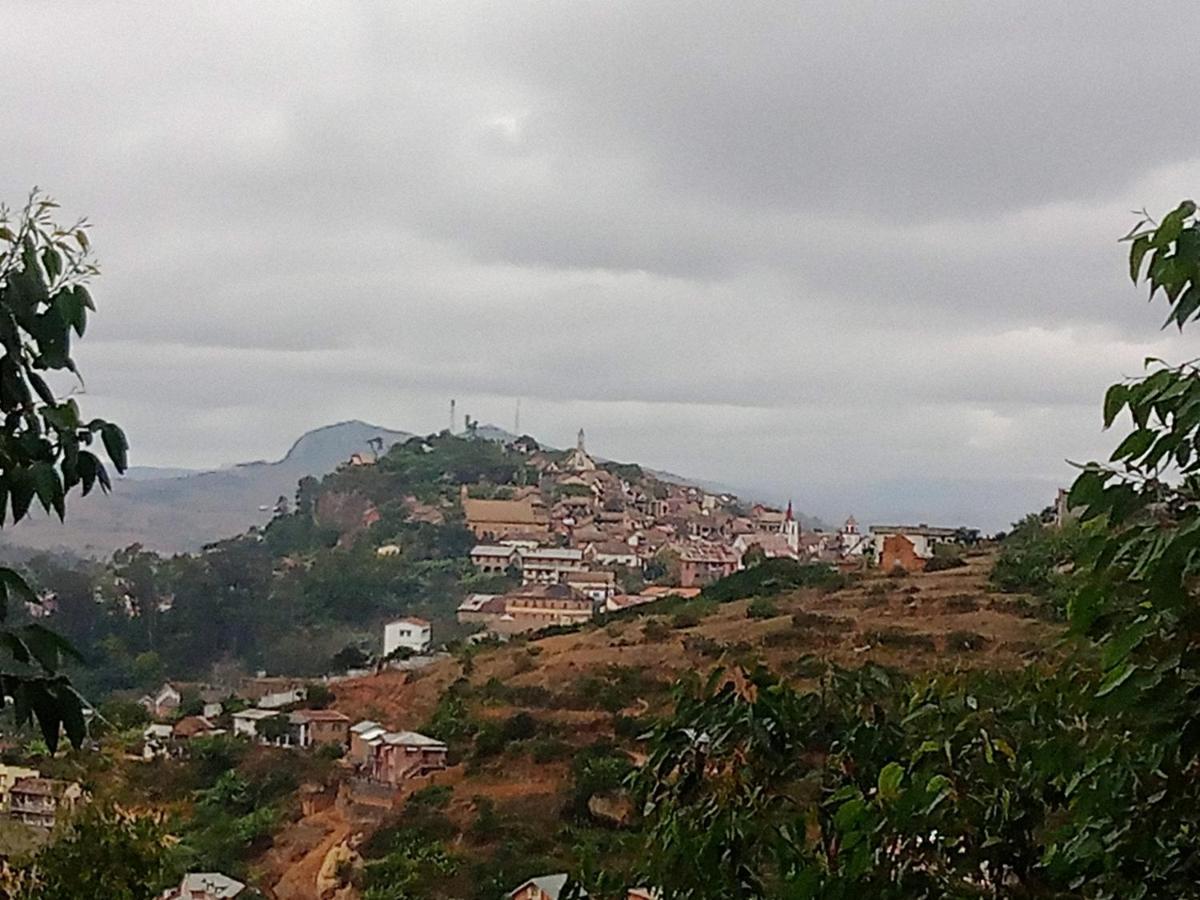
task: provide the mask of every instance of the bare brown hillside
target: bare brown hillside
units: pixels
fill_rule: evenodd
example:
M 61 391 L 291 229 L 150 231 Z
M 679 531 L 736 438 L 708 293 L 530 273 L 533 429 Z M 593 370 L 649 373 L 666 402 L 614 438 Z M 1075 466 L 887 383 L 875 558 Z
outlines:
M 573 633 L 479 650 L 468 665 L 451 659 L 418 673 L 393 672 L 342 683 L 336 688 L 336 706 L 354 718 L 371 718 L 393 728 L 420 729 L 426 725 L 449 687 L 462 678 L 469 716 L 478 723 L 501 723 L 522 712 L 536 720 L 541 738 L 559 742 L 568 752 L 538 761 L 533 742 L 518 742 L 484 759 L 462 748 L 463 759 L 430 781 L 452 791 L 442 813 L 459 831 L 450 847 L 471 859 L 484 859 L 501 845 L 473 830 L 483 797 L 502 821 L 519 822 L 525 834 L 545 837 L 545 859 L 556 859 L 551 837 L 562 827 L 564 807 L 571 793 L 571 751 L 615 737 L 635 761 L 640 755 L 637 742 L 615 736 L 616 713 L 632 717 L 665 712 L 670 702 L 669 686 L 685 672 L 705 672 L 720 664 L 762 662 L 799 680 L 809 668 L 797 664 L 814 656 L 852 667 L 871 661 L 911 671 L 963 667 L 1018 667 L 1051 653 L 1062 627 L 1038 618 L 1032 598 L 990 592 L 986 579 L 992 556 L 980 551 L 959 569 L 899 578 L 868 575 L 833 593 L 807 589 L 773 598 L 777 616 L 749 619 L 747 599 L 721 605 L 694 600 L 669 614 L 647 613 Z M 306 822 L 302 820 L 290 831 L 297 844 L 263 861 L 268 883 L 277 884 L 278 897 L 355 897 L 352 887 L 319 893 L 316 874 L 331 847 L 344 841 L 355 847 L 370 834 L 371 826 L 335 827 L 324 812 L 313 821 L 311 841 L 305 846 Z M 470 883 L 447 880 L 446 896 L 469 896 Z
M 968 558 L 965 568 L 893 579 L 871 574 L 850 587 L 831 593 L 808 589 L 773 598 L 780 614 L 768 619 L 748 619 L 746 600 L 721 605 L 692 627 L 672 627 L 672 616 L 639 615 L 573 634 L 555 636 L 484 651 L 476 657 L 468 681 L 478 687 L 497 677 L 509 686 L 537 686 L 557 691 L 582 675 L 612 665 L 637 668 L 654 679 L 670 681 L 686 671 L 702 671 L 725 662 L 759 660 L 784 673 L 801 656 L 815 655 L 849 667 L 871 661 L 911 671 L 941 667 L 1013 667 L 1045 654 L 1061 629 L 1032 615 L 1037 606 L 1028 597 L 991 592 L 986 581 L 992 556 L 982 552 Z M 418 727 L 427 720 L 445 689 L 464 673 L 461 662 L 452 659 L 416 674 L 391 672 L 338 685 L 337 706 L 353 717 L 373 718 L 393 727 Z

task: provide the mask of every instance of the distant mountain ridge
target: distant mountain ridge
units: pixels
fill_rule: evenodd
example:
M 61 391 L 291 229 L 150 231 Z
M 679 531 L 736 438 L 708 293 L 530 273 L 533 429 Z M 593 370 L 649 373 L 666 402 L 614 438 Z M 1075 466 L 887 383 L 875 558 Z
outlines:
M 43 550 L 66 549 L 81 555 L 107 557 L 114 550 L 136 543 L 167 553 L 195 551 L 210 542 L 242 532 L 251 526 L 265 524 L 278 497 L 294 497 L 297 481 L 306 476 L 321 477 L 349 459 L 352 454 L 372 451 L 368 441 L 379 437 L 386 449 L 413 436 L 354 419 L 314 429 L 301 436 L 280 460 L 247 462 L 216 470 L 192 472 L 187 470 L 140 467 L 129 476 L 115 480 L 111 495 L 94 494 L 72 500 L 66 523 L 45 515 L 31 515 L 25 522 L 1 532 L 5 542 Z

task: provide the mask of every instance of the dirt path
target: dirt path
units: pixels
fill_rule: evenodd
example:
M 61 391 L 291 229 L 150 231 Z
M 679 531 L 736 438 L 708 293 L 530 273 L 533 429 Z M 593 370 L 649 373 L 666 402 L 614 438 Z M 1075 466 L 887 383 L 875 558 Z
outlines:
M 273 883 L 268 895 L 276 900 L 321 900 L 317 888 L 318 877 L 327 856 L 335 847 L 347 839 L 354 830 L 338 808 L 334 806 L 301 819 L 287 827 L 277 836 L 274 846 L 264 859 L 265 883 Z

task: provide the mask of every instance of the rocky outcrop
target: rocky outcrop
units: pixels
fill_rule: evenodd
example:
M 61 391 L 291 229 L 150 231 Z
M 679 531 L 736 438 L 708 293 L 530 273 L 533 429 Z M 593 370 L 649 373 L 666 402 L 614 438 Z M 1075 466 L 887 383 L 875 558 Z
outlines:
M 588 799 L 587 807 L 590 815 L 597 820 L 609 825 L 617 827 L 628 827 L 632 825 L 636 817 L 636 812 L 632 799 L 626 791 L 615 791 L 595 794 Z

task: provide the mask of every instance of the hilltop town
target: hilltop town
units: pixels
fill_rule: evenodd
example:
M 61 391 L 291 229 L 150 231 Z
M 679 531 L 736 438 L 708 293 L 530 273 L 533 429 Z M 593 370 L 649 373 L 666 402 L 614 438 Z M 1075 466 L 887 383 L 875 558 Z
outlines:
M 293 499 L 280 497 L 270 522 L 186 557 L 165 559 L 132 547 L 95 576 L 89 601 L 47 588 L 26 613 L 73 628 L 84 602 L 99 619 L 85 636 L 102 662 L 120 641 L 156 657 L 177 645 L 176 661 L 157 664 L 166 680 L 140 694 L 130 688 L 142 677 L 101 662 L 110 683 L 99 716 L 110 736 L 69 762 L 24 754 L 0 770 L 0 813 L 33 842 L 86 805 L 143 796 L 96 780 L 95 766 L 119 746 L 121 763 L 180 779 L 216 754 L 251 784 L 263 766 L 304 773 L 309 782 L 263 796 L 277 817 L 240 825 L 209 812 L 225 829 L 252 828 L 258 837 L 245 848 L 202 853 L 210 868 L 189 871 L 173 896 L 229 898 L 256 882 L 277 898 L 356 897 L 354 884 L 373 877 L 360 842 L 390 829 L 426 789 L 481 790 L 530 778 L 537 791 L 561 792 L 583 776 L 562 767 L 570 747 L 597 753 L 596 770 L 626 771 L 633 747 L 624 721 L 663 712 L 668 682 L 691 668 L 758 651 L 777 664 L 807 644 L 850 662 L 864 649 L 885 658 L 935 646 L 897 629 L 872 591 L 846 594 L 838 615 L 810 610 L 813 597 L 829 597 L 866 577 L 902 578 L 941 571 L 977 573 L 977 533 L 964 528 L 882 525 L 861 529 L 852 516 L 836 531 L 804 526 L 790 502 L 781 509 L 655 475 L 637 465 L 599 460 L 588 452 L 582 429 L 574 449 L 547 449 L 528 436 L 490 440 L 473 433 L 372 441 L 320 480 L 303 478 Z M 265 604 L 296 614 L 242 630 L 246 659 L 277 659 L 270 673 L 234 665 L 221 632 L 203 633 Z M 981 620 L 975 633 L 955 611 L 948 648 L 994 644 L 1004 665 L 1024 639 L 1004 617 Z M 566 881 L 561 872 L 517 882 L 539 864 L 537 853 L 498 866 L 495 883 L 516 898 L 556 897 Z M 593 773 L 572 819 L 589 829 L 625 828 L 626 813 L 608 809 L 616 784 Z M 361 637 L 330 657 L 311 653 L 294 666 L 257 648 L 257 640 L 297 639 L 321 647 L 350 620 Z M 492 759 L 506 743 L 533 741 L 541 762 L 513 773 L 494 772 Z M 471 672 L 503 672 L 515 657 L 517 682 L 536 679 L 511 695 Z M 782 593 L 798 601 L 743 609 L 730 600 Z M 554 635 L 578 636 L 596 647 L 564 653 Z M 454 819 L 465 829 L 478 804 L 459 798 Z M 366 868 L 353 880 L 333 874 L 339 862 Z M 195 833 L 184 825 L 184 843 L 202 842 L 217 826 Z M 210 586 L 222 583 L 238 604 L 214 599 Z M 778 633 L 757 624 L 789 620 L 802 623 Z M 180 795 L 167 804 L 181 811 L 195 806 Z M 598 734 L 616 743 L 591 751 Z M 226 655 L 199 653 L 198 642 Z
M 853 571 L 867 559 L 885 570 L 921 571 L 943 550 L 976 542 L 978 533 L 962 528 L 878 525 L 864 533 L 852 516 L 837 531 L 803 530 L 790 501 L 784 510 L 757 503 L 748 507 L 730 493 L 713 494 L 698 487 L 656 479 L 636 466 L 600 465 L 587 451 L 582 429 L 575 448 L 564 454 L 545 452 L 527 437 L 512 443 L 537 474 L 537 483 L 513 488 L 500 499 L 484 485 L 460 489 L 460 501 L 466 525 L 480 542 L 470 550 L 471 561 L 482 574 L 511 574 L 521 580 L 520 587 L 503 594 L 471 594 L 458 608 L 458 622 L 482 624 L 488 634 L 504 635 L 588 620 L 600 611 L 615 612 L 672 594 L 695 596 L 702 587 L 744 568 L 750 559 L 787 559 Z

